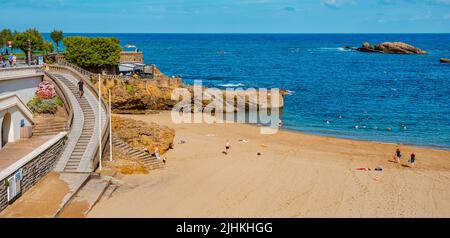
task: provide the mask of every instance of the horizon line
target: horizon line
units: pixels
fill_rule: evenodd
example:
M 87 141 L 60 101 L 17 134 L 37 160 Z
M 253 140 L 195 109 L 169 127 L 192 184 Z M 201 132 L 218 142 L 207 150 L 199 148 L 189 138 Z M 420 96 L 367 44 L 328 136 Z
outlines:
M 279 35 L 286 34 L 337 34 L 335 35 L 341 34 L 343 35 L 348 34 L 450 34 L 450 32 L 410 32 L 406 33 L 402 32 L 361 32 L 357 33 L 353 32 L 344 33 L 330 32 L 323 32 L 319 33 L 311 32 L 284 32 L 286 33 L 280 32 L 253 32 L 255 33 L 249 32 L 64 32 L 62 33 L 69 34 L 250 34 L 248 35 L 255 34 L 253 35 L 262 34 L 281 34 Z M 49 34 L 52 32 L 41 32 L 45 34 Z

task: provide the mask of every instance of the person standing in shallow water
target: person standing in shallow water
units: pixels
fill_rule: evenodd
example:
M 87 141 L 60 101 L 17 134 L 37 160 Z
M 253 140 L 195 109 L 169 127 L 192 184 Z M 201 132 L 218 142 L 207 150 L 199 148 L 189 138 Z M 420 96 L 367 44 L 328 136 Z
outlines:
M 78 83 L 79 91 L 80 99 L 84 94 L 84 83 L 81 79 Z

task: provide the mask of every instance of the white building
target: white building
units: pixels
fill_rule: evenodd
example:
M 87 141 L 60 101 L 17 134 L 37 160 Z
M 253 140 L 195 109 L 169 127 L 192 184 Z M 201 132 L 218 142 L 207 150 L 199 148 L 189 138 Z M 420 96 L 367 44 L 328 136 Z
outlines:
M 0 68 L 0 130 L 1 138 L 0 149 L 9 142 L 14 142 L 20 139 L 23 133 L 23 128 L 32 126 L 33 122 L 33 114 L 26 105 L 35 95 L 36 90 L 39 84 L 43 79 L 44 74 L 41 67 L 38 66 L 34 67 Z

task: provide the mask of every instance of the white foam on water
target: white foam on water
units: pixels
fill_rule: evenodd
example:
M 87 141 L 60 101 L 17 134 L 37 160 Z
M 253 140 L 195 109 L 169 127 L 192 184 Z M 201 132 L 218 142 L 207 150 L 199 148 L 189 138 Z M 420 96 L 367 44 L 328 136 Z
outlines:
M 342 47 L 330 48 L 332 47 L 321 47 L 319 48 L 318 49 L 318 50 L 325 51 L 348 51 Z
M 218 86 L 225 87 L 240 87 L 245 86 L 245 84 L 239 83 L 230 83 L 226 84 L 221 84 Z
M 286 90 L 287 95 L 293 95 L 295 92 L 296 91 Z

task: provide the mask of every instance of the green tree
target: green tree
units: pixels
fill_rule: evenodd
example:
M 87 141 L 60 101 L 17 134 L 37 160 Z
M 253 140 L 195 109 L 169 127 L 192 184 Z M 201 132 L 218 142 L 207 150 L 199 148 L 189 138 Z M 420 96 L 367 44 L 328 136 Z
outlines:
M 98 38 L 76 37 L 66 37 L 63 41 L 65 48 L 65 56 L 68 61 L 86 69 L 91 69 L 94 71 L 98 71 L 98 69 L 105 68 L 118 65 L 120 60 L 120 53 L 122 49 L 117 38 Z
M 13 41 L 13 43 L 14 47 L 19 49 L 23 51 L 25 53 L 27 62 L 28 62 L 28 55 L 27 53 L 30 48 L 31 51 L 31 55 L 33 55 L 33 52 L 39 50 L 43 50 L 44 46 L 44 40 L 42 36 L 37 29 L 29 29 L 24 32 L 15 34 Z
M 13 32 L 9 29 L 3 29 L 0 33 L 0 47 L 3 48 L 6 46 L 7 46 L 8 41 L 12 41 L 13 39 Z
M 49 54 L 54 52 L 55 48 L 53 44 L 54 43 L 48 42 L 50 41 L 46 41 L 43 43 L 43 47 L 42 50 L 45 51 L 45 54 Z
M 51 39 L 55 42 L 58 50 L 59 50 L 59 44 L 64 38 L 63 32 L 58 30 L 53 30 L 55 31 L 52 31 L 50 35 Z

